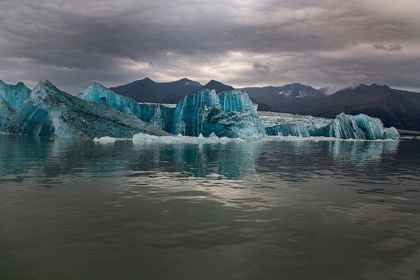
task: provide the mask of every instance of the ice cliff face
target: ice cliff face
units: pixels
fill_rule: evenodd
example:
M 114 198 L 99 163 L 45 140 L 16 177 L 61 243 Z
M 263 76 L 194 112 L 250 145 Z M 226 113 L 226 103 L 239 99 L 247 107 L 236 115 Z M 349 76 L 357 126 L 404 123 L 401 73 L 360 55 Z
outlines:
M 265 129 L 261 122 L 253 104 L 245 92 L 236 90 L 221 93 L 217 96 L 215 91 L 204 89 L 192 95 L 187 96 L 179 102 L 175 108 L 169 108 L 163 105 L 157 104 L 139 104 L 132 99 L 117 94 L 97 83 L 94 83 L 77 96 L 84 100 L 94 101 L 101 104 L 119 111 L 125 114 L 135 116 L 140 119 L 166 131 L 176 135 L 195 136 L 203 135 L 207 137 L 213 132 L 219 137 L 242 138 L 261 138 L 265 136 Z
M 127 115 L 132 115 L 143 121 L 151 124 L 156 127 L 168 132 L 172 132 L 173 126 L 174 108 L 169 108 L 159 104 L 139 104 L 134 100 L 128 97 L 122 96 L 117 94 L 98 83 L 94 83 L 76 96 L 81 99 L 89 101 L 94 101 L 98 103 L 117 110 Z
M 131 98 L 118 95 L 99 84 L 95 83 L 79 94 L 77 98 L 59 90 L 48 81 L 39 83 L 33 91 L 22 84 L 8 85 L 0 81 L 0 131 L 12 133 L 51 137 L 80 138 L 92 138 L 108 136 L 122 138 L 129 138 L 138 133 L 160 136 L 174 134 L 188 136 L 212 136 L 249 139 L 259 139 L 269 135 L 295 136 L 304 137 L 317 136 L 332 137 L 342 139 L 365 139 L 369 140 L 386 139 L 399 139 L 399 134 L 395 128 L 384 128 L 381 121 L 363 114 L 351 116 L 341 113 L 334 120 L 297 115 L 261 112 L 261 119 L 255 106 L 244 91 L 234 90 L 221 92 L 218 96 L 214 90 L 203 89 L 182 99 L 174 109 L 160 104 L 139 104 Z
M 316 118 L 309 116 L 302 116 L 296 120 L 294 118 L 284 121 L 280 124 L 276 125 L 267 125 L 266 130 L 268 135 L 295 136 L 304 137 L 317 136 L 332 137 L 340 139 L 361 139 L 370 140 L 391 139 L 395 140 L 399 138 L 399 134 L 395 128 L 384 128 L 380 119 L 370 117 L 363 114 L 352 116 L 341 113 L 334 120 L 330 120 L 321 118 Z
M 223 92 L 218 96 L 214 90 L 203 89 L 192 95 L 187 96 L 177 104 L 175 110 L 174 127 L 173 132 L 175 135 L 198 136 L 201 134 L 207 138 L 212 132 L 219 137 L 253 139 L 264 138 L 266 134 L 265 130 L 251 101 L 245 92 L 236 90 Z
M 109 136 L 122 138 L 126 137 L 130 137 L 139 132 L 154 135 L 168 135 L 168 133 L 141 121 L 135 117 L 125 115 L 117 111 L 96 103 L 83 100 L 58 90 L 50 81 L 40 82 L 31 93 L 29 97 L 15 113 L 4 131 L 17 134 L 24 134 L 49 137 L 74 138 L 91 138 Z
M 22 83 L 21 82 L 15 85 L 9 85 L 0 80 L 0 131 L 3 131 L 16 111 L 24 102 L 28 98 L 30 94 L 31 90 Z

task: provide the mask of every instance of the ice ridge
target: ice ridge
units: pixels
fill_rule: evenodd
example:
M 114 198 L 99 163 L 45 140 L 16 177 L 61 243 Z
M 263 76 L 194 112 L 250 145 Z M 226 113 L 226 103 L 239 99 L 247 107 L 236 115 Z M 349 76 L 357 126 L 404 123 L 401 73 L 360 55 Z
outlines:
M 268 135 L 292 136 L 305 137 L 317 136 L 330 137 L 341 139 L 381 140 L 389 139 L 396 140 L 399 138 L 398 131 L 394 128 L 384 128 L 383 124 L 379 118 L 372 118 L 364 114 L 360 114 L 355 116 L 347 115 L 345 113 L 341 113 L 334 120 L 328 121 L 327 119 L 319 118 L 320 119 L 309 116 L 299 118 L 298 121 L 290 120 L 277 125 L 267 125 L 266 130 Z
M 0 80 L 0 131 L 3 131 L 16 111 L 16 110 L 20 108 L 26 99 L 29 97 L 31 90 L 24 85 L 24 84 L 20 82 L 15 85 L 11 85 L 7 84 Z
M 76 96 L 81 99 L 89 101 L 94 101 L 105 106 L 115 109 L 127 115 L 132 115 L 145 122 L 149 123 L 158 128 L 166 131 L 172 133 L 173 125 L 173 121 L 175 109 L 166 107 L 166 106 L 159 104 L 140 104 L 131 98 L 119 95 L 100 84 L 95 82 Z
M 169 134 L 132 116 L 125 115 L 115 110 L 94 102 L 86 101 L 59 90 L 48 80 L 44 82 L 39 82 L 30 95 L 12 117 L 5 131 L 10 133 L 19 134 L 24 134 L 48 137 L 71 138 L 92 138 L 108 136 L 120 138 L 131 137 L 135 134 L 139 133 L 143 133 L 160 136 Z

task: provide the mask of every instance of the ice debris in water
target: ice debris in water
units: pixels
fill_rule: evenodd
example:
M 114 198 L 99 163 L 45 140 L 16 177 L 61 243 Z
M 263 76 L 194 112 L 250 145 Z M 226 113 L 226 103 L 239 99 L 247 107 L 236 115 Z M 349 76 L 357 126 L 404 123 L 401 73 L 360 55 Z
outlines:
M 15 113 L 17 109 L 19 109 L 27 98 L 29 97 L 31 90 L 22 83 L 21 82 L 15 85 L 11 85 L 7 84 L 0 80 L 0 131 L 3 131 L 9 122 L 11 118 Z
M 127 115 L 132 115 L 143 121 L 151 124 L 156 127 L 171 133 L 173 128 L 173 121 L 175 109 L 160 104 L 146 103 L 139 104 L 134 100 L 128 97 L 122 96 L 117 94 L 100 84 L 95 82 L 76 96 L 81 99 L 89 101 L 93 101 L 117 110 Z
M 97 138 L 97 137 L 93 139 L 94 142 L 105 143 L 114 143 L 117 139 L 113 137 L 106 136 L 104 137 Z
M 135 134 L 141 132 L 156 135 L 169 135 L 169 134 L 140 120 L 135 117 L 125 115 L 117 111 L 96 103 L 83 100 L 59 90 L 50 81 L 40 82 L 31 93 L 30 96 L 16 112 L 10 121 L 5 131 L 11 133 L 50 137 L 73 138 L 91 138 L 108 136 L 122 138 L 130 138 Z
M 352 116 L 341 113 L 334 120 L 330 120 L 321 118 L 316 118 L 309 116 L 301 116 L 296 119 L 283 120 L 280 124 L 273 125 L 273 119 L 266 128 L 268 135 L 292 136 L 305 137 L 317 136 L 338 138 L 339 139 L 352 139 L 381 140 L 388 139 L 397 140 L 399 137 L 398 131 L 394 128 L 384 128 L 380 119 L 370 117 L 363 114 Z
M 167 144 L 174 144 L 178 143 L 187 144 L 223 143 L 233 141 L 245 141 L 238 138 L 234 138 L 222 137 L 220 138 L 214 135 L 210 137 L 199 136 L 199 137 L 184 136 L 180 135 L 176 136 L 162 136 L 158 137 L 156 136 L 141 133 L 134 135 L 132 141 L 136 144 L 154 143 Z

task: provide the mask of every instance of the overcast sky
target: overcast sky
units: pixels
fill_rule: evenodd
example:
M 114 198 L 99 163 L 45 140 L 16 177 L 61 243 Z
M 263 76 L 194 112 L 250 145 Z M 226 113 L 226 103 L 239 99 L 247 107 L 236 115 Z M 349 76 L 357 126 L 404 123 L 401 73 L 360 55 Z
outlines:
M 386 84 L 392 87 L 420 91 L 420 0 L 414 0 L 304 0 L 268 1 L 224 0 L 159 0 L 149 1 L 127 0 L 114 1 L 108 0 L 1 0 L 0 11 L 0 80 L 14 84 L 21 80 L 31 88 L 40 80 L 48 79 L 61 89 L 75 94 L 96 80 L 106 86 L 116 86 L 147 77 L 159 82 L 171 81 L 186 77 L 205 84 L 212 78 L 235 87 L 277 85 L 299 82 L 317 87 L 329 87 L 337 89 L 356 83 L 370 83 Z

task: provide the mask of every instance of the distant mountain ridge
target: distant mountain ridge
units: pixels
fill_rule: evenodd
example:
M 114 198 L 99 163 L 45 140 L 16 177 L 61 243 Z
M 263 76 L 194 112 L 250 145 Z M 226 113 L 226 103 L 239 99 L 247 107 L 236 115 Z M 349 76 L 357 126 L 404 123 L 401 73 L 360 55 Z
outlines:
M 232 86 L 224 84 L 218 81 L 212 80 L 205 85 L 198 89 L 197 91 L 199 90 L 206 89 L 215 90 L 217 94 L 221 92 L 226 91 L 234 90 L 234 88 Z
M 393 126 L 400 129 L 415 130 L 420 130 L 420 93 L 406 91 L 393 89 L 386 85 L 381 85 L 373 84 L 369 86 L 361 84 L 343 89 L 330 96 L 312 103 L 311 106 L 297 112 L 300 114 L 306 114 L 331 118 L 340 112 L 344 112 L 348 114 L 354 115 L 362 113 L 373 117 L 380 118 L 386 127 Z
M 354 85 L 327 96 L 326 92 L 327 88 L 316 89 L 308 85 L 294 83 L 281 86 L 253 87 L 242 88 L 249 96 L 251 100 L 259 105 L 258 110 L 265 111 L 273 111 L 322 117 L 333 118 L 341 112 L 352 115 L 363 113 L 373 117 L 380 118 L 386 127 L 394 126 L 399 129 L 414 130 L 420 131 L 420 93 L 393 89 L 388 86 L 373 84 L 369 86 L 364 84 Z M 212 80 L 203 86 L 199 83 L 185 78 L 177 81 L 166 83 L 157 83 L 148 78 L 125 85 L 109 89 L 119 94 L 130 97 L 139 102 L 166 103 L 176 103 L 187 95 L 192 94 L 202 89 L 213 89 L 218 93 L 235 89 L 231 86 Z
M 256 94 L 265 95 L 273 95 L 285 98 L 295 98 L 314 97 L 321 98 L 326 96 L 324 90 L 318 90 L 310 86 L 298 83 L 293 83 L 285 85 L 276 87 L 277 86 L 257 87 L 247 87 L 242 89 L 249 93 L 247 94 L 258 95 Z
M 275 86 L 259 87 L 247 87 L 242 89 L 247 92 L 250 97 L 258 102 L 269 104 L 270 110 L 288 113 L 296 113 L 315 101 L 326 97 L 325 90 L 318 90 L 310 86 L 298 83 L 294 83 L 276 87 Z
M 165 103 L 176 103 L 182 99 L 186 95 L 199 89 L 202 85 L 198 82 L 190 80 L 186 78 L 181 79 L 177 81 L 162 83 L 158 83 L 154 81 L 147 77 L 141 80 L 138 80 L 128 84 L 110 88 L 114 92 L 121 95 L 129 97 L 133 99 L 138 102 Z

